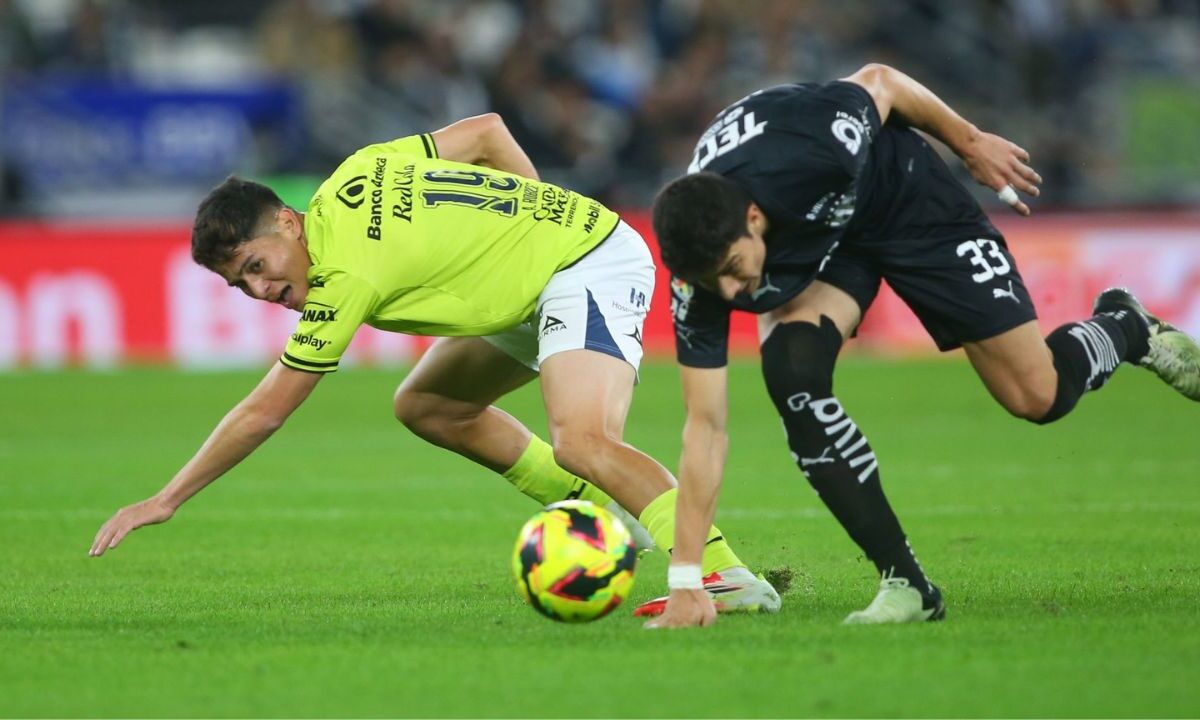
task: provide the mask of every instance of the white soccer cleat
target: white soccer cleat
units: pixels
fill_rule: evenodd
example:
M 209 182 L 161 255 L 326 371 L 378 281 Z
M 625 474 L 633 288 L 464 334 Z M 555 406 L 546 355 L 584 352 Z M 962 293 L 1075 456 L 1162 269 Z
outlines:
M 777 613 L 781 606 L 780 596 L 773 586 L 760 575 L 756 575 L 744 567 L 734 567 L 709 574 L 703 578 L 704 588 L 719 613 L 750 612 L 760 612 Z M 634 616 L 648 617 L 661 615 L 665 609 L 668 597 L 664 596 L 644 603 L 634 610 Z
M 932 584 L 933 594 L 928 600 L 904 577 L 890 577 L 885 575 L 881 581 L 880 590 L 867 608 L 850 613 L 842 623 L 846 625 L 902 623 L 932 621 L 944 620 L 945 610 L 940 591 Z
M 1152 314 L 1125 288 L 1111 288 L 1101 293 L 1095 301 L 1093 311 L 1097 313 L 1108 312 L 1131 311 L 1140 316 L 1149 327 L 1148 353 L 1136 362 L 1154 372 L 1164 381 L 1184 396 L 1195 401 L 1200 401 L 1200 345 L 1187 334 Z
M 637 519 L 614 500 L 606 504 L 606 509 L 612 514 L 617 517 L 629 532 L 639 553 L 655 549 L 656 545 L 648 532 Z

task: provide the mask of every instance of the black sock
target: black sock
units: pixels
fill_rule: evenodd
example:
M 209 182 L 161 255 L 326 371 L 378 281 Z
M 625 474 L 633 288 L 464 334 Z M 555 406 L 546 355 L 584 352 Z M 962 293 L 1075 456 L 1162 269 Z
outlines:
M 825 402 L 833 404 L 840 411 L 839 420 L 834 420 L 826 429 L 839 428 L 834 438 L 822 437 L 819 441 L 827 443 L 840 437 L 853 439 L 843 446 L 857 449 L 848 462 L 839 457 L 836 443 L 827 447 L 834 451 L 825 455 L 814 453 L 815 457 L 799 457 L 798 464 L 821 499 L 854 541 L 874 564 L 879 574 L 905 578 L 923 594 L 930 594 L 930 585 L 882 488 L 876 460 L 867 440 L 831 397 Z M 854 461 L 870 458 L 860 466 L 851 466 Z M 837 461 L 812 463 L 833 456 Z M 794 431 L 789 427 L 789 440 Z M 798 443 L 790 443 L 794 449 Z
M 1045 339 L 1053 354 L 1058 380 L 1055 400 L 1048 414 L 1036 422 L 1044 424 L 1060 419 L 1071 411 L 1085 392 L 1103 387 L 1122 361 L 1136 362 L 1148 352 L 1149 331 L 1142 319 L 1130 311 L 1122 310 L 1096 315 L 1088 320 L 1064 325 L 1056 329 Z
M 763 375 L 770 395 L 782 419 L 793 458 L 823 502 L 880 573 L 908 579 L 911 585 L 928 597 L 932 590 L 882 489 L 875 454 L 854 421 L 847 414 L 832 392 L 832 375 L 842 335 L 827 317 L 818 325 L 805 322 L 784 323 L 776 327 L 762 346 Z

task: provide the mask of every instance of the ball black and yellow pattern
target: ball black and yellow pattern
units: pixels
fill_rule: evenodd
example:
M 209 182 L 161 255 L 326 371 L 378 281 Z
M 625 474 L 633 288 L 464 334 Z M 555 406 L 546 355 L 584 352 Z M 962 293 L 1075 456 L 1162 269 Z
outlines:
M 526 523 L 519 534 L 513 553 L 512 561 L 518 592 L 537 611 L 550 618 L 565 622 L 585 622 L 600 618 L 612 611 L 629 593 L 633 584 L 637 553 L 629 532 L 619 520 L 606 510 L 587 501 L 570 500 L 549 505 Z

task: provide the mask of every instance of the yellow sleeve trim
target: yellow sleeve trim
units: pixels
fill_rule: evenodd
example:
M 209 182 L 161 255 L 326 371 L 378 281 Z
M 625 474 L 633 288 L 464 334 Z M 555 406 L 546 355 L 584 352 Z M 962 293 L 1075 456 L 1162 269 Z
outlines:
M 329 373 L 338 370 L 338 361 L 326 362 L 321 362 L 309 361 L 284 353 L 280 358 L 280 362 L 287 366 L 297 370 L 314 373 Z

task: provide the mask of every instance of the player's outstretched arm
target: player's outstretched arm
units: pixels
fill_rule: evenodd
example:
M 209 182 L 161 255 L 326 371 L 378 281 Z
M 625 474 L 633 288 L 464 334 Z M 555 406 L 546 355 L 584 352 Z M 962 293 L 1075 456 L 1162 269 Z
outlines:
M 137 528 L 168 521 L 180 505 L 241 461 L 265 441 L 308 396 L 322 375 L 298 371 L 277 363 L 252 392 L 225 416 L 198 451 L 167 485 L 152 497 L 121 509 L 100 528 L 89 551 L 90 556 L 99 556 L 118 545 L 129 533 Z
M 440 157 L 449 160 L 493 168 L 536 180 L 538 176 L 536 169 L 526 154 L 513 137 L 499 115 L 494 112 L 461 120 L 432 133 Z
M 709 529 L 714 520 L 727 452 L 727 368 L 702 369 L 684 366 L 681 370 L 686 417 L 683 435 L 683 446 L 678 476 L 679 485 L 675 521 L 675 543 L 671 558 L 672 569 L 692 565 L 698 574 Z M 684 590 L 671 588 L 667 605 L 662 615 L 646 624 L 650 628 L 706 626 L 716 621 L 716 610 L 704 590 Z
M 1022 215 L 1030 215 L 1030 208 L 1016 196 L 1015 189 L 1037 198 L 1042 178 L 1029 165 L 1030 157 L 1027 151 L 1003 137 L 982 131 L 962 117 L 925 86 L 895 68 L 880 64 L 868 64 L 845 80 L 862 86 L 873 96 L 882 121 L 886 121 L 893 112 L 907 124 L 928 133 L 945 144 L 961 158 L 977 182 L 998 192 L 1001 198 Z

